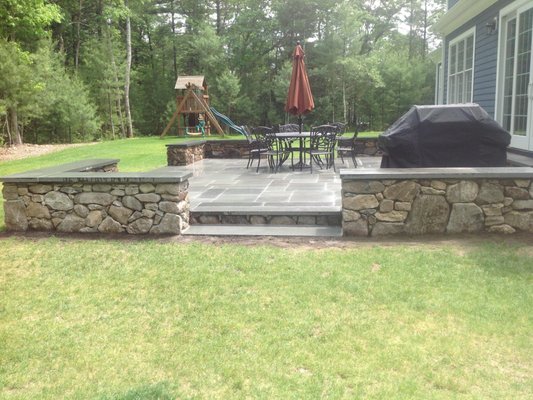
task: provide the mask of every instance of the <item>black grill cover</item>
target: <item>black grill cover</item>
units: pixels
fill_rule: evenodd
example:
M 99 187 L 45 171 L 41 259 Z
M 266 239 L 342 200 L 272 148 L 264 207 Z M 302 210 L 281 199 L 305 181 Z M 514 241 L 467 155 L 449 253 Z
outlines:
M 381 168 L 442 167 L 501 167 L 506 166 L 506 149 L 510 142 L 511 136 L 477 104 L 461 104 L 459 105 L 422 106 L 414 106 L 377 139 L 379 146 L 384 153 L 381 164 Z

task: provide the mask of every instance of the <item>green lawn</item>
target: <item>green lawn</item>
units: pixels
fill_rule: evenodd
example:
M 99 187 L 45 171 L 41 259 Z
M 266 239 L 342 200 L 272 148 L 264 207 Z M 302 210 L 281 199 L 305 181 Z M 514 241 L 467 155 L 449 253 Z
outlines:
M 411 245 L 347 244 L 347 248 L 312 248 L 312 241 L 305 246 L 276 247 L 160 240 L 82 240 L 66 237 L 41 239 L 3 236 L 0 240 L 0 399 L 256 399 L 529 399 L 533 397 L 533 291 L 533 250 L 518 239 L 492 239 Z M 29 159 L 0 164 L 0 175 L 87 158 L 101 157 L 120 158 L 122 171 L 146 170 L 166 164 L 165 145 L 177 139 L 142 138 L 125 141 L 107 142 Z
M 273 248 L 263 245 L 248 247 L 241 245 L 188 243 L 151 240 L 135 241 L 3 238 L 0 242 L 0 294 L 0 399 L 156 399 L 359 399 L 529 399 L 533 397 L 532 296 L 533 251 L 524 244 L 475 243 L 436 245 L 353 246 L 346 249 Z
M 158 137 L 144 137 L 125 140 L 108 141 L 89 145 L 71 148 L 41 156 L 6 162 L 0 162 L 0 176 L 17 173 L 33 169 L 46 167 L 76 161 L 81 159 L 102 158 L 120 158 L 119 168 L 120 172 L 145 171 L 167 165 L 165 144 L 175 143 L 179 140 L 193 140 L 202 138 L 189 138 L 166 137 L 162 140 Z M 0 201 L 0 231 L 4 231 L 3 197 Z M 234 136 L 228 136 L 225 138 L 241 138 Z M 218 135 L 209 138 L 218 139 Z M 0 182 L 0 190 L 2 186 Z
M 358 134 L 358 138 L 376 138 L 383 132 L 381 131 L 363 131 Z M 353 131 L 351 134 L 353 135 Z
M 7 162 L 0 162 L 0 176 L 8 174 L 20 172 L 31 169 L 39 168 L 90 158 L 118 158 L 121 160 L 119 165 L 120 171 L 143 171 L 159 167 L 166 165 L 166 144 L 170 144 L 182 140 L 202 140 L 202 137 L 186 137 L 182 138 L 172 137 L 166 137 L 162 139 L 158 137 L 143 137 L 124 140 L 107 141 L 80 147 L 71 148 L 61 151 L 48 154 L 42 156 Z M 241 136 L 226 136 L 225 139 L 241 139 Z M 221 137 L 213 136 L 208 139 L 218 139 Z

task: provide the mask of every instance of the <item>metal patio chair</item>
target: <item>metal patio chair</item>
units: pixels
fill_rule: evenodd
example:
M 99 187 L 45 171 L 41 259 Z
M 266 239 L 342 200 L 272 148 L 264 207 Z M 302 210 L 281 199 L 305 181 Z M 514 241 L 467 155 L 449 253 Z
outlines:
M 265 135 L 260 139 L 261 147 L 266 149 L 266 151 L 262 152 L 258 161 L 256 172 L 258 172 L 260 165 L 262 156 L 266 156 L 269 165 L 269 169 L 274 170 L 275 174 L 282 165 L 289 157 L 292 154 L 290 146 L 286 139 L 282 139 L 276 138 L 275 134 L 270 133 Z
M 309 149 L 305 151 L 310 155 L 310 168 L 312 174 L 313 168 L 313 163 L 317 164 L 321 169 L 325 168 L 328 169 L 332 167 L 336 172 L 335 165 L 335 154 L 337 130 L 335 126 L 329 125 L 324 125 L 311 128 L 310 141 Z
M 242 126 L 247 141 L 249 146 L 249 155 L 246 169 L 253 165 L 253 160 L 255 159 L 260 160 L 262 154 L 267 151 L 267 148 L 263 147 L 263 143 L 251 135 L 250 129 L 246 126 Z
M 349 153 L 353 162 L 355 168 L 357 168 L 356 156 L 358 148 L 357 147 L 357 137 L 359 132 L 356 130 L 354 134 L 351 138 L 347 138 L 339 137 L 337 140 L 338 147 L 337 150 L 340 156 L 343 163 L 344 163 L 344 154 Z

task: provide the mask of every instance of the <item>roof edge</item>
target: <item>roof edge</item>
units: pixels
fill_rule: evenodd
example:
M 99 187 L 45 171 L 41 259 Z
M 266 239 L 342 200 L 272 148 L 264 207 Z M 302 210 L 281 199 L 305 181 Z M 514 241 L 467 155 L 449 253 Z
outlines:
M 476 1 L 468 0 L 461 0 L 450 8 L 432 27 L 432 31 L 439 33 L 445 36 L 456 30 L 486 9 L 494 4 L 499 0 L 480 0 Z

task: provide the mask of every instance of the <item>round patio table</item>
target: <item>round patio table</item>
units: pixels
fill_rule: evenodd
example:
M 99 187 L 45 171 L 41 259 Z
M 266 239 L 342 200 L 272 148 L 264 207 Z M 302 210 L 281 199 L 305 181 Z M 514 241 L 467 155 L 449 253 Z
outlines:
M 307 131 L 301 132 L 295 132 L 282 132 L 274 133 L 274 136 L 278 139 L 299 139 L 299 161 L 293 167 L 299 167 L 301 171 L 304 167 L 310 167 L 304 161 L 302 157 L 303 153 L 304 145 L 304 141 L 310 138 L 311 132 Z

